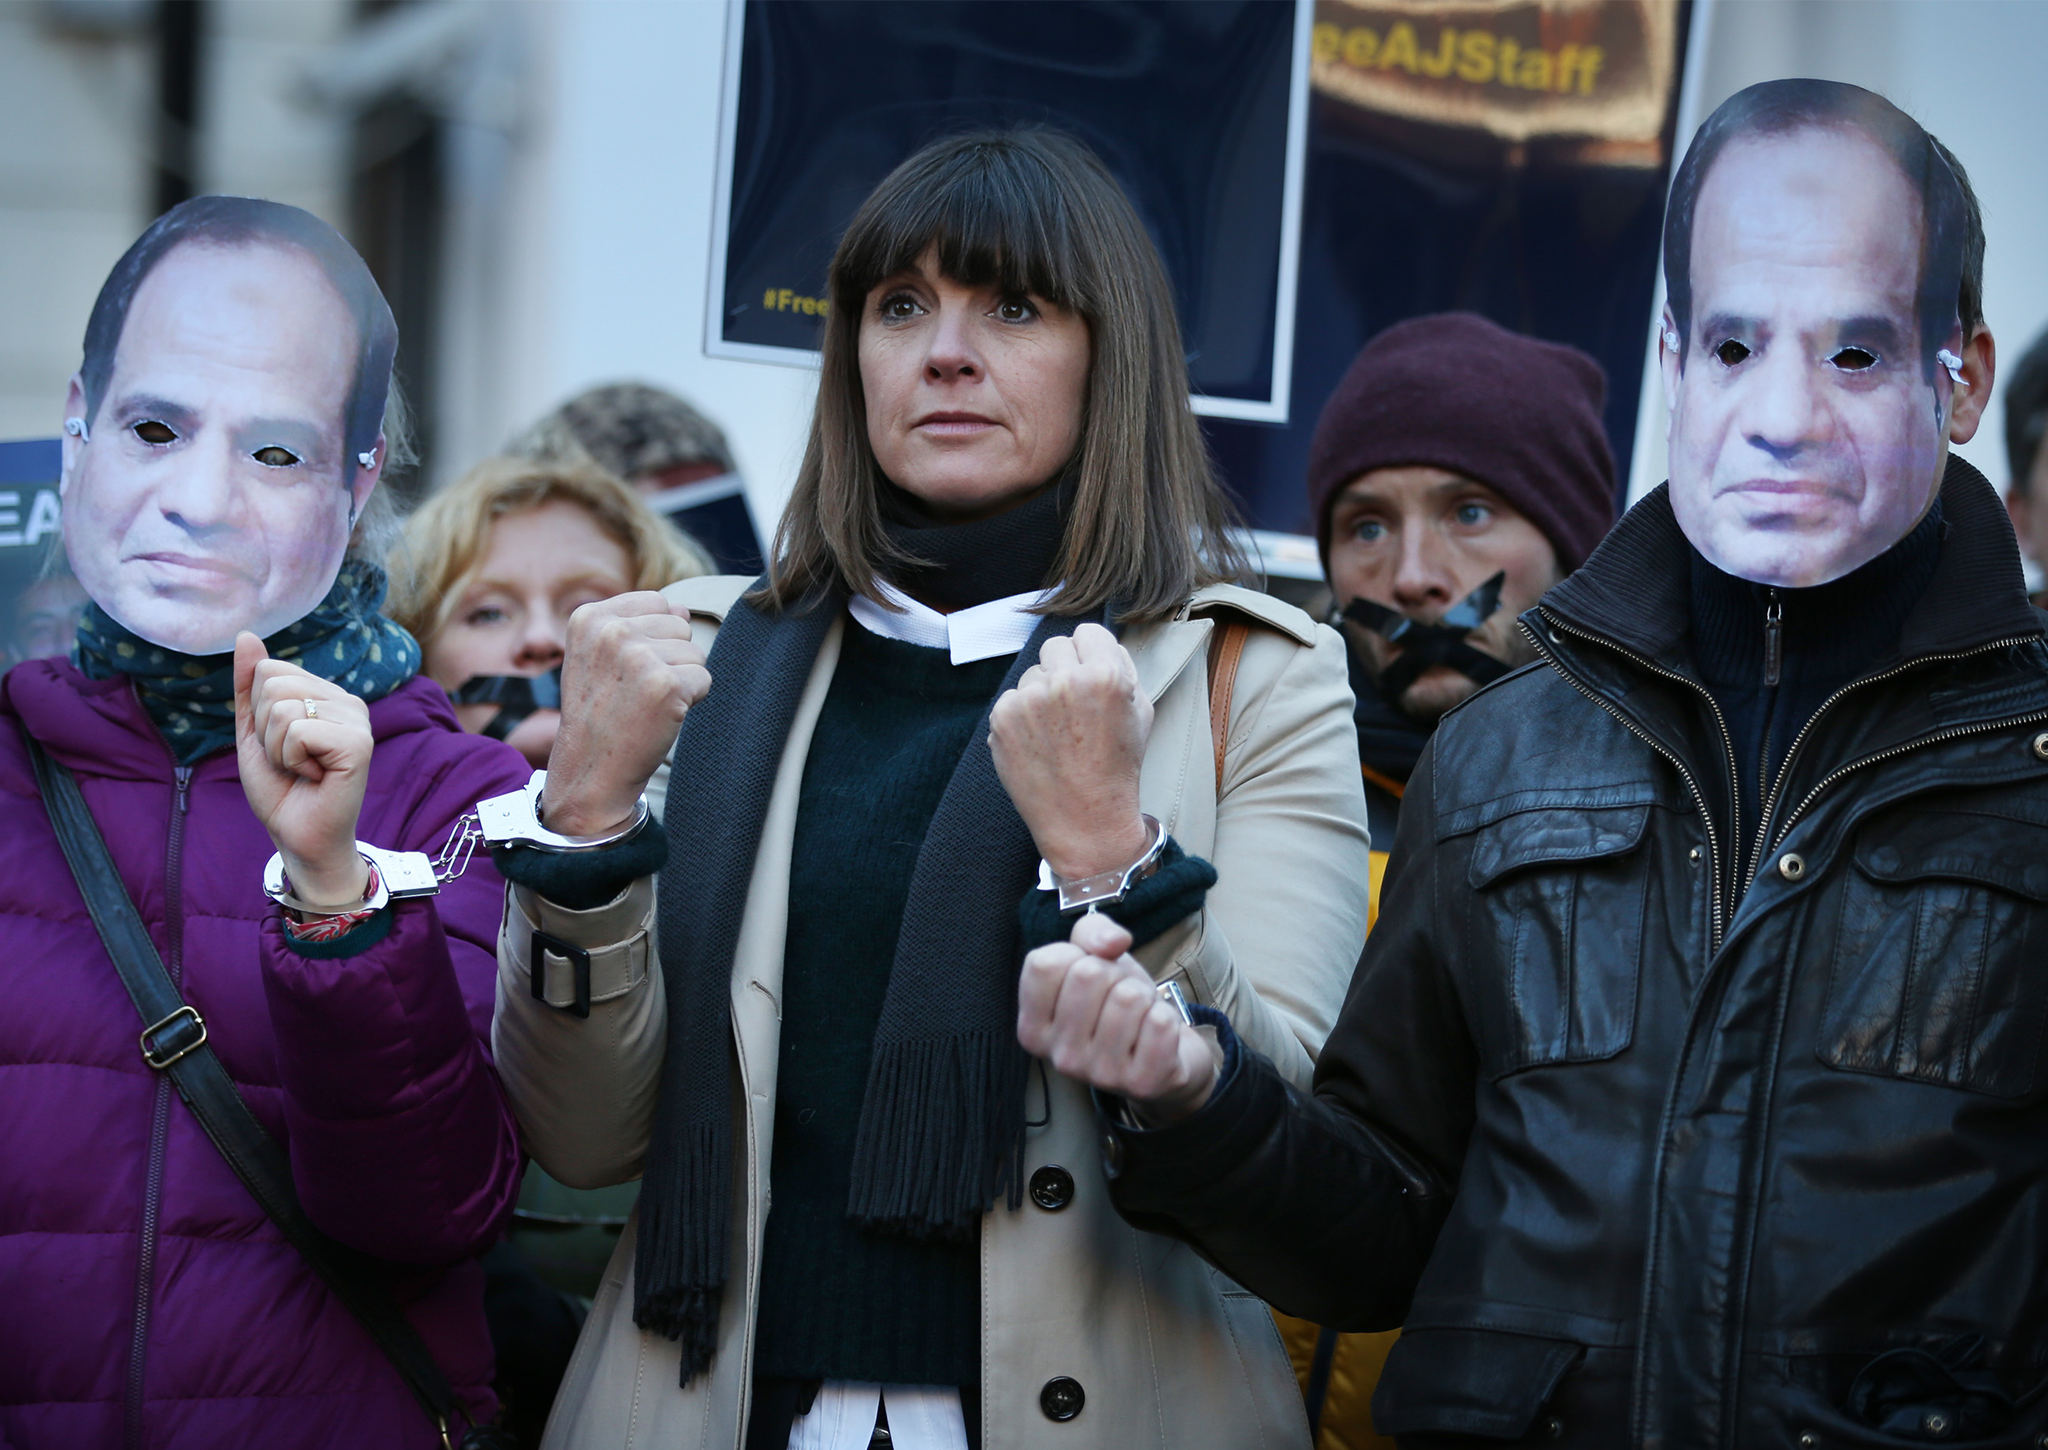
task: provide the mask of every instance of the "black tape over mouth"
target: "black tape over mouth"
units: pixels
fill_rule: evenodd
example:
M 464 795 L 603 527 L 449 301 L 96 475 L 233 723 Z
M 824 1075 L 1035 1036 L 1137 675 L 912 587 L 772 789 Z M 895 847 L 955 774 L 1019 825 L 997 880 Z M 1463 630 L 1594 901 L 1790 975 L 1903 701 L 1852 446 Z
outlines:
M 560 666 L 538 675 L 481 675 L 472 677 L 449 693 L 450 702 L 457 705 L 489 703 L 499 705 L 498 710 L 481 732 L 486 737 L 502 741 L 525 720 L 539 709 L 559 710 L 561 702 Z
M 1477 587 L 1436 621 L 1427 623 L 1365 598 L 1353 599 L 1342 614 L 1402 651 L 1380 675 L 1381 688 L 1388 700 L 1398 700 L 1423 672 L 1442 664 L 1482 686 L 1509 673 L 1509 665 L 1469 644 L 1468 640 L 1498 609 L 1506 572 L 1500 571 Z

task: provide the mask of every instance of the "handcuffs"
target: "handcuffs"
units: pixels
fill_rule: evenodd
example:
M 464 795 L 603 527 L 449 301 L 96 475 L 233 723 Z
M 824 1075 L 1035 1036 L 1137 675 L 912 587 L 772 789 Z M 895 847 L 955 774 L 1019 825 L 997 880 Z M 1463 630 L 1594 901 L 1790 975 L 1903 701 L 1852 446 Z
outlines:
M 308 903 L 292 892 L 281 853 L 274 853 L 264 869 L 263 893 L 282 907 L 313 915 L 326 916 L 378 911 L 392 902 L 433 896 L 446 884 L 462 876 L 479 843 L 490 849 L 521 845 L 553 853 L 589 852 L 615 845 L 639 834 L 651 821 L 651 809 L 644 793 L 639 799 L 633 820 L 623 829 L 595 839 L 572 838 L 546 829 L 539 820 L 546 770 L 535 770 L 526 787 L 484 800 L 458 821 L 438 857 L 419 851 L 394 851 L 357 840 L 355 849 L 373 868 L 374 885 L 363 901 L 338 905 Z
M 1131 866 L 1071 880 L 1058 875 L 1044 858 L 1039 863 L 1038 890 L 1057 891 L 1061 915 L 1066 916 L 1095 912 L 1102 906 L 1121 902 L 1133 885 L 1155 873 L 1165 849 L 1168 834 L 1161 822 L 1148 814 L 1141 817 L 1151 833 L 1151 842 L 1144 854 Z
M 1074 879 L 1060 877 L 1042 857 L 1039 866 L 1037 886 L 1040 891 L 1057 892 L 1062 916 L 1077 916 L 1098 911 L 1102 906 L 1121 903 L 1134 885 L 1156 873 L 1169 838 L 1163 823 L 1147 813 L 1141 817 L 1153 835 L 1145 854 L 1128 867 Z M 1170 979 L 1155 983 L 1155 992 L 1175 1010 L 1183 1023 L 1193 1024 L 1190 1006 L 1177 980 Z

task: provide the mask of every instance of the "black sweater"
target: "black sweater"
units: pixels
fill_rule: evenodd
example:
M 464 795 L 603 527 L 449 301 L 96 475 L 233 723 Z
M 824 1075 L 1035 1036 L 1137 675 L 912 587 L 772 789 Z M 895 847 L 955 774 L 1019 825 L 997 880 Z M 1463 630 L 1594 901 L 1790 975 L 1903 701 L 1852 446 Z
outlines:
M 805 763 L 791 863 L 770 1212 L 765 1233 L 755 1372 L 763 1378 L 973 1386 L 980 1384 L 979 1243 L 916 1242 L 859 1228 L 846 1216 L 854 1147 L 873 1046 L 917 854 L 941 796 L 1014 657 L 952 665 L 946 651 L 883 639 L 850 622 Z M 1170 844 L 1162 868 L 1111 910 L 1141 945 L 1202 906 L 1214 870 Z M 1020 905 L 1020 949 L 1066 935 L 1049 893 L 1033 890 Z
M 1688 543 L 1691 580 L 1691 641 L 1696 667 L 1727 722 L 1741 786 L 1737 841 L 1748 852 L 1761 823 L 1761 807 L 1796 737 L 1822 703 L 1840 687 L 1878 667 L 1899 650 L 1903 622 L 1926 589 L 1939 561 L 1944 527 L 1939 499 L 1918 525 L 1889 550 L 1835 581 L 1805 589 L 1775 588 L 1746 581 L 1719 570 Z M 1777 671 L 1771 672 L 1769 614 L 1773 602 L 1780 608 Z
M 870 1059 L 917 853 L 945 787 L 1011 663 L 1007 656 L 954 667 L 945 651 L 880 638 L 850 622 L 805 762 L 791 863 L 770 1215 L 765 1229 L 756 1373 L 779 1378 L 969 1385 L 979 1383 L 978 1244 L 922 1243 L 861 1230 L 846 1216 L 854 1147 Z

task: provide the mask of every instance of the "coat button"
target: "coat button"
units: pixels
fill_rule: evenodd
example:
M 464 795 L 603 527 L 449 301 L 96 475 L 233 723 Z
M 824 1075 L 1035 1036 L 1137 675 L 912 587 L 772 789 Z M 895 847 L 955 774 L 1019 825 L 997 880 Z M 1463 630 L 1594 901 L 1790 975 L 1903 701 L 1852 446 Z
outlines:
M 1814 1450 L 1818 1443 L 1816 1436 L 1810 1431 L 1806 1431 L 1799 1434 L 1797 1443 L 1801 1450 Z
M 1699 863 L 1702 858 L 1702 853 L 1699 847 L 1695 846 L 1688 850 L 1688 861 L 1695 865 Z
M 1070 1421 L 1080 1414 L 1085 1404 L 1085 1393 L 1081 1384 L 1071 1377 L 1060 1376 L 1047 1381 L 1041 1390 L 1039 1400 L 1042 1411 L 1047 1418 L 1056 1422 Z
M 1029 1193 L 1032 1200 L 1038 1207 L 1049 1212 L 1061 1211 L 1072 1202 L 1075 1190 L 1075 1180 L 1069 1171 L 1059 1165 L 1045 1165 L 1034 1171 L 1029 1181 Z
M 1789 882 L 1795 882 L 1803 878 L 1806 870 L 1806 864 L 1802 856 L 1795 853 L 1787 853 L 1778 861 L 1778 870 L 1782 877 Z
M 2031 743 L 2032 752 L 2040 759 L 2048 760 L 2048 731 L 2035 735 Z M 2048 1437 L 2044 1437 L 2043 1445 L 2048 1445 Z
M 1541 1430 L 1545 1438 L 1558 1439 L 1562 1437 L 1564 1432 L 1564 1424 L 1560 1417 L 1550 1416 L 1542 1421 Z
M 1939 1410 L 1930 1410 L 1923 1416 L 1923 1428 L 1930 1436 L 1941 1438 L 1948 1434 L 1950 1423 L 1948 1416 Z

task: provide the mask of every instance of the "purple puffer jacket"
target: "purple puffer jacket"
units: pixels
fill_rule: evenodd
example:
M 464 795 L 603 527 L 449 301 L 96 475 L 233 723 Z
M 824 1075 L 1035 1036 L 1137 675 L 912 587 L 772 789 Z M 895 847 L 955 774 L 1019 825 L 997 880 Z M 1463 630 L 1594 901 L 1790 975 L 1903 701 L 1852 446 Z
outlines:
M 431 1447 L 440 1436 L 372 1340 L 275 1230 L 171 1088 L 138 1054 L 139 1017 L 96 936 L 37 793 L 20 735 L 25 729 L 72 769 L 165 963 L 207 1024 L 210 1043 L 260 1121 L 288 1148 L 298 1192 L 311 1219 L 337 1239 L 397 1263 L 396 1292 L 467 1408 L 485 1419 L 495 1411 L 478 1254 L 497 1237 L 516 1199 L 521 1167 L 517 1136 L 488 1054 L 502 883 L 484 856 L 436 898 L 399 905 L 391 934 L 361 955 L 321 961 L 290 950 L 259 879 L 273 846 L 246 803 L 231 750 L 179 772 L 126 679 L 91 682 L 67 662 L 21 664 L 0 680 L 0 1446 L 12 1450 L 217 1450 L 221 1447 Z M 481 798 L 519 787 L 531 772 L 509 747 L 460 733 L 443 693 L 419 678 L 369 708 L 377 746 L 359 833 L 378 846 L 439 852 L 453 824 Z

